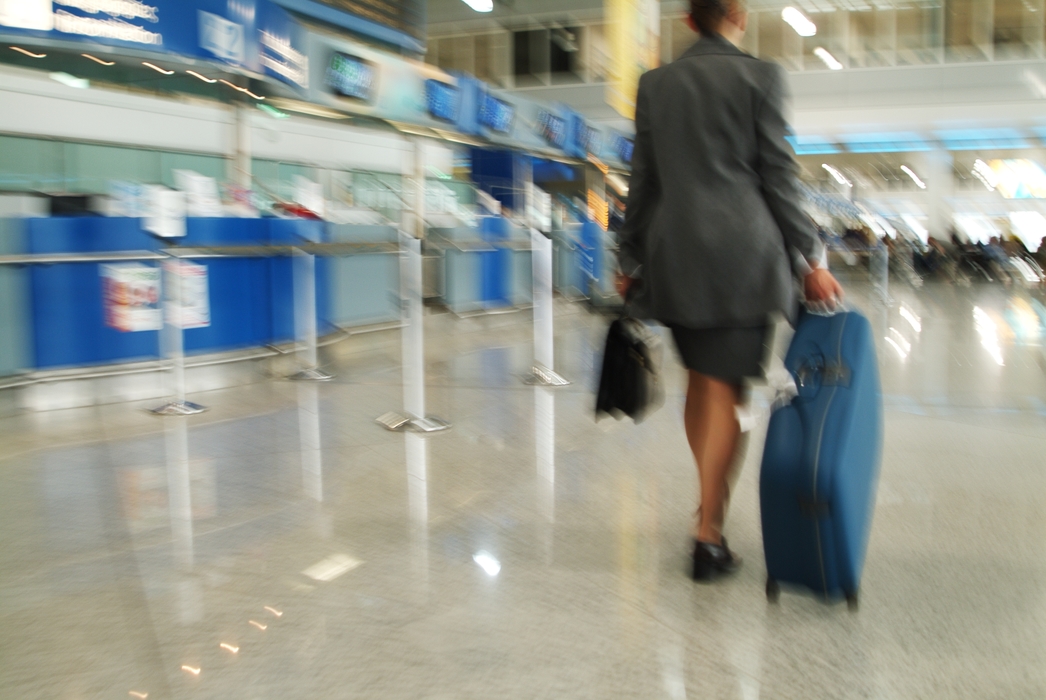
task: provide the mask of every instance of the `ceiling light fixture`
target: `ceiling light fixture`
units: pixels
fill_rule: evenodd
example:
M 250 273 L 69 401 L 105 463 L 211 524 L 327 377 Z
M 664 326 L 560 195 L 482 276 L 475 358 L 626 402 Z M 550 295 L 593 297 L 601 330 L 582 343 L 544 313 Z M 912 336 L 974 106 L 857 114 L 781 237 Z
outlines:
M 787 23 L 802 37 L 808 37 L 816 35 L 817 29 L 815 24 L 796 8 L 790 6 L 783 9 L 781 15 L 783 20 Z
M 994 191 L 999 183 L 998 176 L 991 167 L 986 164 L 983 160 L 977 159 L 971 172 L 976 177 L 982 182 L 989 191 Z
M 813 52 L 830 70 L 842 70 L 844 67 L 832 54 L 822 47 L 816 47 Z
M 187 70 L 186 73 L 195 77 L 204 82 L 209 84 L 213 84 L 218 81 L 215 79 L 208 78 L 192 70 Z
M 476 12 L 485 13 L 490 13 L 493 9 L 493 0 L 462 0 L 471 8 Z
M 149 62 L 142 62 L 142 66 L 143 65 L 152 69 L 155 71 L 167 76 L 174 74 L 174 71 L 164 69 L 160 67 Z
M 115 65 L 115 61 L 106 61 L 87 53 L 83 53 L 82 56 L 91 60 L 101 65 L 106 66 L 111 66 Z
M 836 168 L 828 164 L 822 164 L 822 168 L 826 170 L 839 184 L 849 187 L 853 187 L 853 184 Z
M 10 49 L 32 58 L 39 59 L 46 57 L 48 55 L 45 53 L 38 54 L 17 46 L 9 46 Z
M 907 174 L 920 189 L 926 189 L 925 183 L 917 176 L 915 172 L 906 165 L 902 165 L 900 169 Z

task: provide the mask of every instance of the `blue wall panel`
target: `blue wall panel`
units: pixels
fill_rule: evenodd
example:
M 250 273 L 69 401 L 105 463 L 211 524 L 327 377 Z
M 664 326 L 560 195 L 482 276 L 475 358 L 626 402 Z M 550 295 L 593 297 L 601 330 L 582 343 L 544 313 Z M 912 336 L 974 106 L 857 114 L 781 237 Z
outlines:
M 211 326 L 203 328 L 188 329 L 185 333 L 185 353 L 201 353 L 264 345 L 272 341 L 272 315 L 271 261 L 264 258 L 239 258 L 235 259 L 209 259 L 204 262 L 208 269 L 209 296 Z
M 494 307 L 507 306 L 511 304 L 512 251 L 506 248 L 480 253 L 481 258 L 481 299 L 485 307 Z M 480 222 L 480 233 L 482 240 L 496 245 L 509 239 L 511 231 L 508 220 L 502 217 L 484 217 Z
M 41 369 L 157 358 L 159 352 L 158 333 L 149 331 L 126 333 L 105 326 L 100 265 L 96 263 L 63 263 L 52 265 L 36 265 L 30 271 L 34 357 L 34 366 Z M 35 253 L 86 252 L 157 249 L 157 240 L 142 230 L 138 219 L 74 217 L 27 218 L 26 233 L 29 251 Z
M 153 331 L 127 333 L 105 326 L 102 283 L 99 264 L 64 263 L 55 265 L 33 267 L 31 274 L 31 289 L 33 308 L 33 334 L 35 365 L 39 369 L 156 358 L 158 354 L 158 333 Z

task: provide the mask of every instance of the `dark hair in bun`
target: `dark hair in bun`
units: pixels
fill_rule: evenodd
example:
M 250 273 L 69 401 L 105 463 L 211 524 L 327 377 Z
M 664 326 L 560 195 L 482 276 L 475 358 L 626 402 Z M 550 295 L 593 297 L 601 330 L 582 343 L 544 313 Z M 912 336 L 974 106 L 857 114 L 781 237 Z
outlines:
M 690 16 L 696 29 L 703 35 L 717 34 L 721 22 L 728 17 L 730 13 L 736 9 L 743 9 L 744 5 L 743 0 L 690 0 Z

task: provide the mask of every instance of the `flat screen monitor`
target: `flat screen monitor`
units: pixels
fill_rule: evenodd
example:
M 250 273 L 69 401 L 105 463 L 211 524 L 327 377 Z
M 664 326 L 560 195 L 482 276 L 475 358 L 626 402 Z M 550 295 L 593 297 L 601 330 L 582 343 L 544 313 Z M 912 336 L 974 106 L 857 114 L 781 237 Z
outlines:
M 376 67 L 370 62 L 358 57 L 336 51 L 332 56 L 331 61 L 326 73 L 326 85 L 333 92 L 338 95 L 367 102 L 371 102 L 373 98 L 376 74 Z
M 623 163 L 631 163 L 634 147 L 634 141 L 621 136 L 615 136 L 613 145 L 614 151 Z
M 576 127 L 577 131 L 576 140 L 579 147 L 584 153 L 598 153 L 600 144 L 599 134 L 595 129 L 589 126 L 583 121 L 579 120 Z
M 515 115 L 515 107 L 509 103 L 486 92 L 481 96 L 479 115 L 480 124 L 496 132 L 507 134 L 511 132 Z
M 563 118 L 544 110 L 539 113 L 537 121 L 537 126 L 539 134 L 550 144 L 561 149 L 565 143 L 566 133 L 566 122 Z
M 425 84 L 427 110 L 433 118 L 452 123 L 456 123 L 460 106 L 460 91 L 456 86 L 433 79 L 428 79 Z

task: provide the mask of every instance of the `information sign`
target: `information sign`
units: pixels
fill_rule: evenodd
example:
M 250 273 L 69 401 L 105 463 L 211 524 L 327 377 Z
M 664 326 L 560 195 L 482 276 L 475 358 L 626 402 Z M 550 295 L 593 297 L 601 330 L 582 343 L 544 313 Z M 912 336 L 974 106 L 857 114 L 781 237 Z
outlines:
M 160 269 L 139 263 L 103 264 L 100 270 L 103 283 L 103 298 L 106 326 L 125 332 L 154 331 L 161 329 L 163 321 L 160 306 Z

